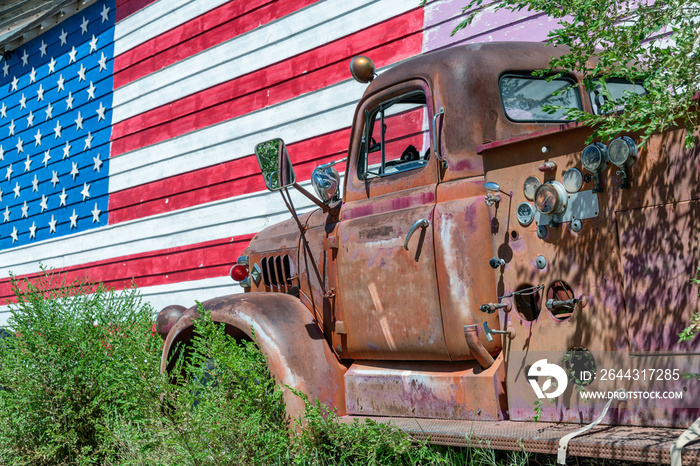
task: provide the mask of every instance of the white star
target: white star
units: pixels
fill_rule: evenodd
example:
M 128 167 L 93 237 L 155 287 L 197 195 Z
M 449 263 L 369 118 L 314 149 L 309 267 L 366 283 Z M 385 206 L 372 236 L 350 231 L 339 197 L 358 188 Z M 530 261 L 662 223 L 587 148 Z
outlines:
M 23 66 L 25 66 L 28 64 L 28 60 L 29 56 L 26 49 L 25 49 L 21 58 L 23 63 Z
M 66 145 L 63 149 L 63 155 L 62 159 L 66 158 L 70 156 L 70 150 L 72 147 L 67 140 Z
M 40 84 L 40 88 L 37 91 L 37 101 L 43 101 L 44 99 L 44 94 L 45 90 L 43 88 L 43 84 L 44 83 Z
M 72 96 L 72 92 L 69 92 L 69 95 L 65 102 L 66 102 L 67 106 L 66 110 L 72 109 L 73 107 L 73 103 L 74 99 Z
M 97 50 L 97 45 L 98 39 L 93 33 L 92 39 L 90 42 L 90 53 Z
M 19 81 L 16 76 L 14 76 L 11 84 L 12 86 L 12 90 L 14 91 L 18 90 L 18 85 Z
M 49 69 L 49 73 L 53 73 L 55 71 L 55 67 L 57 63 L 53 56 L 51 59 L 51 60 L 48 65 Z
M 30 168 L 32 161 L 30 158 L 30 156 L 28 153 L 27 158 L 24 163 L 25 165 L 25 170 L 23 171 L 27 172 L 30 171 Z
M 27 101 L 26 97 L 23 92 L 21 99 L 19 100 L 20 108 L 22 109 L 26 109 L 26 101 Z
M 36 230 L 37 228 L 34 221 L 31 226 L 29 228 L 30 234 L 29 238 L 31 239 L 36 237 Z
M 41 53 L 41 57 L 42 57 L 47 54 L 46 53 L 47 44 L 42 40 L 41 45 L 39 48 L 39 49 Z
M 16 182 L 16 185 L 14 189 L 13 187 L 13 191 L 15 195 L 14 197 L 15 199 L 21 196 L 20 195 L 21 188 L 18 182 Z
M 52 170 L 52 177 L 51 182 L 54 188 L 59 182 L 59 180 L 57 172 Z
M 40 129 L 37 129 L 37 133 L 34 135 L 35 141 L 35 147 L 40 146 L 41 144 L 42 135 Z
M 0 161 L 4 160 L 4 153 L 5 153 L 4 149 L 1 144 L 0 147 Z
M 91 212 L 93 216 L 93 223 L 99 223 L 99 216 L 101 212 L 98 208 L 98 207 L 96 202 L 94 208 Z
M 70 217 L 70 228 L 77 228 L 77 223 L 78 217 L 75 211 L 75 209 L 73 209 L 73 213 Z
M 46 115 L 46 120 L 52 118 L 53 107 L 51 104 L 51 102 L 49 102 L 47 107 L 45 111 Z
M 35 173 L 32 183 L 32 192 L 38 192 L 39 186 L 39 181 L 37 176 Z
M 5 65 L 3 65 L 3 73 L 4 71 L 3 77 L 8 76 L 9 72 L 9 65 L 6 61 Z
M 71 51 L 69 53 L 69 64 L 75 62 L 76 62 L 77 49 L 73 46 Z
M 84 151 L 91 148 L 91 144 L 94 138 L 91 134 L 89 131 L 87 138 L 83 141 L 85 142 Z
M 100 154 L 99 154 L 95 157 L 93 157 L 94 165 L 94 171 L 100 172 L 100 169 L 103 163 L 100 159 Z
M 11 163 L 7 168 L 7 170 L 5 178 L 8 182 L 11 178 L 11 176 L 13 172 L 12 165 Z
M 22 207 L 21 206 L 22 213 L 21 218 L 28 218 L 28 212 L 29 206 L 28 206 L 26 201 L 24 201 L 24 203 Z
M 87 31 L 89 22 L 83 15 L 83 20 L 80 26 L 81 28 L 81 35 L 85 34 Z
M 16 126 L 14 123 L 14 120 L 11 120 L 11 124 L 8 127 L 9 131 L 9 135 L 11 136 L 15 134 L 15 130 Z
M 81 115 L 81 113 L 79 110 L 78 117 L 74 120 L 76 124 L 76 130 L 82 130 L 83 128 L 83 123 L 84 119 Z
M 32 67 L 32 71 L 29 74 L 30 80 L 30 84 L 36 82 L 36 71 L 34 67 Z
M 23 148 L 23 141 L 20 136 L 18 139 L 16 146 L 18 154 L 24 151 Z
M 58 80 L 57 81 L 58 89 L 57 87 L 57 92 L 64 91 L 65 91 L 65 86 L 64 88 L 65 80 L 61 74 Z
M 83 197 L 83 201 L 87 198 L 91 197 L 90 196 L 89 190 L 91 185 L 84 183 L 83 190 L 82 188 L 81 193 Z
M 76 162 L 72 162 L 72 169 L 70 173 L 70 175 L 72 175 L 74 181 L 79 174 L 78 166 Z
M 17 240 L 18 242 L 18 235 L 17 237 L 18 230 L 13 225 L 13 230 L 11 234 L 11 235 L 13 242 L 12 240 L 13 245 Z
M 50 233 L 55 233 L 56 229 L 56 221 L 54 217 L 54 215 L 52 215 L 51 220 L 49 223 Z
M 41 211 L 41 213 L 48 209 L 47 203 L 48 201 L 48 197 L 43 194 L 42 195 L 42 199 L 40 203 Z
M 0 115 L 3 117 L 1 118 L 6 118 L 7 116 L 7 108 L 4 102 L 2 103 L 2 107 L 0 107 Z
M 62 29 L 59 37 L 61 41 L 61 44 L 59 45 L 63 45 L 67 44 L 67 33 Z
M 80 68 L 77 73 L 77 74 L 79 78 L 79 82 L 85 80 L 85 74 L 87 70 L 81 62 Z
M 29 127 L 33 126 L 34 118 L 33 112 L 31 110 L 27 118 L 27 127 Z
M 6 210 L 4 212 L 4 222 L 8 222 L 9 220 L 10 213 L 9 206 L 6 206 Z
M 62 206 L 66 206 L 66 201 L 67 195 L 65 192 L 65 188 L 63 188 L 62 192 L 59 196 L 60 200 L 60 204 L 59 207 Z
M 101 101 L 99 107 L 96 111 L 96 112 L 98 116 L 98 122 L 105 119 L 105 111 L 108 109 L 102 105 L 102 103 Z
M 61 137 L 61 132 L 62 128 L 59 120 L 57 120 L 56 125 L 54 129 L 55 135 L 55 139 L 57 139 Z
M 48 162 L 50 159 L 51 158 L 49 154 L 51 152 L 48 150 L 47 149 L 44 153 L 44 157 L 42 161 L 42 162 L 44 165 L 46 169 Z
M 109 20 L 109 14 L 110 8 L 105 5 L 103 5 L 103 9 L 101 13 L 100 13 L 102 17 L 102 21 L 104 24 L 104 22 Z
M 104 69 L 105 70 L 107 70 L 107 57 L 103 54 L 105 53 L 101 53 L 101 57 L 99 61 L 98 59 L 99 68 L 99 72 L 100 72 Z
M 87 90 L 88 96 L 88 100 L 96 98 L 95 97 L 95 91 L 96 89 L 91 80 L 89 88 Z

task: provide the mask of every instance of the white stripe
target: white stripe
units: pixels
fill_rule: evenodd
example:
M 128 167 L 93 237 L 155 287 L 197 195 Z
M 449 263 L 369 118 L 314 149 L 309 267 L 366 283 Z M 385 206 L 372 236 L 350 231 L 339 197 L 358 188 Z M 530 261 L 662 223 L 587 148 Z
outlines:
M 197 301 L 201 302 L 221 296 L 242 293 L 243 289 L 229 277 L 227 276 L 162 285 L 138 288 L 143 300 L 151 304 L 156 312 L 171 304 L 178 304 L 188 308 L 194 306 Z M 9 305 L 1 305 L 0 310 L 0 326 L 6 325 L 10 315 Z
M 0 277 L 6 277 L 11 274 L 22 275 L 37 272 L 40 263 L 50 268 L 63 268 L 112 258 L 199 243 L 216 239 L 256 233 L 269 226 L 291 217 L 284 204 L 279 193 L 264 191 L 212 202 L 176 211 L 121 223 L 20 247 L 0 251 Z M 306 198 L 295 190 L 289 190 L 295 205 L 300 213 L 315 207 Z
M 230 0 L 160 0 L 149 5 L 119 22 L 115 27 L 115 55 L 118 55 L 169 30 L 181 25 L 206 12 L 228 2 Z
M 355 107 L 365 88 L 362 84 L 350 80 L 295 99 L 172 139 L 111 158 L 109 191 L 114 192 L 252 154 L 256 144 L 280 136 L 288 144 L 351 126 Z
M 288 16 L 172 65 L 119 88 L 114 92 L 113 121 L 115 123 L 176 100 L 280 61 L 370 26 L 368 18 L 375 24 L 415 7 L 414 3 L 401 0 L 384 0 L 378 3 L 367 0 L 347 0 L 343 2 L 322 2 Z

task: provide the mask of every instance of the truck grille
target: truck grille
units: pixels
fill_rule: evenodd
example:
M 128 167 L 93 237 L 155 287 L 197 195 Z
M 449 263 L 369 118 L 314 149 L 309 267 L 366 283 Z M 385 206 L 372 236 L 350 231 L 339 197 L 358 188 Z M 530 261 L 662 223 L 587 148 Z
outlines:
M 292 285 L 293 274 L 291 261 L 288 255 L 278 255 L 274 256 L 263 257 L 261 261 L 263 281 L 265 287 L 272 291 L 287 292 Z

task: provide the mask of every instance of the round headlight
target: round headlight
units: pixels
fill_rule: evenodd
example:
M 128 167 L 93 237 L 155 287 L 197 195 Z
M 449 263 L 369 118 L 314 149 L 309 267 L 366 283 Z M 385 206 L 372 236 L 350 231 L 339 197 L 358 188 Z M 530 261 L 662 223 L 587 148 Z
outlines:
M 541 184 L 540 180 L 534 176 L 529 176 L 525 181 L 523 187 L 524 194 L 527 199 L 533 201 L 535 198 L 535 193 L 537 189 Z
M 609 146 L 608 150 L 610 161 L 618 167 L 624 167 L 632 165 L 635 161 L 637 154 L 637 149 L 634 140 L 627 136 L 623 136 L 612 141 Z
M 581 157 L 583 166 L 588 170 L 594 173 L 601 172 L 606 168 L 608 160 L 608 151 L 604 144 L 600 143 L 594 143 L 584 148 Z
M 562 180 L 563 180 L 563 184 L 567 191 L 571 193 L 576 193 L 581 189 L 583 182 L 583 177 L 581 173 L 578 169 L 572 167 L 567 170 L 563 175 Z
M 564 186 L 560 183 L 556 181 L 552 181 L 541 185 L 537 190 L 535 194 L 535 208 L 541 213 L 547 215 L 551 215 L 563 212 L 566 208 L 567 195 Z

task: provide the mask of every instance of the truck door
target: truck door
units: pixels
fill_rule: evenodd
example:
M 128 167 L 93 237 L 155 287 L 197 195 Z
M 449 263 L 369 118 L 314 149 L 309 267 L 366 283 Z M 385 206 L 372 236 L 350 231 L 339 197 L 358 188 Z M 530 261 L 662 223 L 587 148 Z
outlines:
M 358 111 L 346 172 L 347 180 L 345 200 L 341 213 L 337 258 L 341 325 L 344 334 L 335 336 L 342 349 L 342 357 L 357 359 L 372 359 L 449 360 L 445 344 L 436 275 L 433 228 L 438 170 L 436 160 L 430 156 L 430 125 L 433 107 L 427 85 L 421 80 L 401 84 L 371 97 L 362 103 Z

